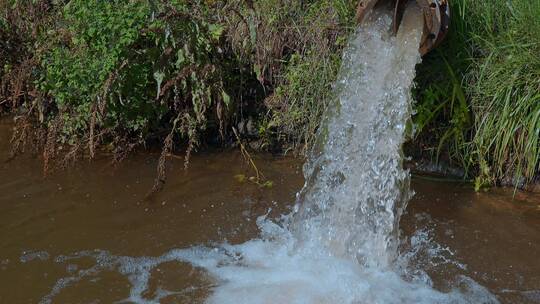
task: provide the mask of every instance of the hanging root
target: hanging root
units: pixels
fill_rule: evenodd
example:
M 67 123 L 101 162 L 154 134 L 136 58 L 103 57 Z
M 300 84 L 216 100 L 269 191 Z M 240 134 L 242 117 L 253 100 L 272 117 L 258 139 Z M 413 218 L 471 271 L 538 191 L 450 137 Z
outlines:
M 116 167 L 119 164 L 128 157 L 131 152 L 138 146 L 141 145 L 141 141 L 130 141 L 124 137 L 115 137 L 112 146 L 114 147 L 112 165 Z
M 148 198 L 158 192 L 162 190 L 164 185 L 166 181 L 166 161 L 168 156 L 172 150 L 174 142 L 173 138 L 174 136 L 174 128 L 167 136 L 164 141 L 164 145 L 158 162 L 157 171 L 157 175 L 155 179 L 153 187 L 150 191 L 146 196 Z
M 173 149 L 174 143 L 174 135 L 177 129 L 177 124 L 181 118 L 181 111 L 174 121 L 173 126 L 171 130 L 167 136 L 164 141 L 163 148 L 158 161 L 157 171 L 157 175 L 154 181 L 153 187 L 150 191 L 145 197 L 145 199 L 150 199 L 153 195 L 162 190 L 166 181 L 166 162 L 167 158 L 171 153 Z M 186 159 L 190 153 L 189 152 L 186 153 Z
M 92 105 L 90 122 L 88 146 L 90 158 L 93 159 L 95 156 L 95 149 L 98 144 L 99 146 L 100 137 L 96 138 L 95 134 L 95 130 L 98 123 L 99 117 L 104 117 L 106 109 L 107 103 L 107 97 L 110 91 L 111 86 L 115 82 L 118 77 L 120 71 L 128 64 L 128 60 L 123 60 L 119 67 L 109 74 L 109 75 L 96 99 L 96 102 Z
M 15 125 L 13 129 L 13 134 L 11 140 L 11 146 L 10 155 L 8 161 L 12 160 L 18 155 L 24 152 L 30 135 L 32 131 L 32 124 L 26 115 L 15 120 Z
M 89 135 L 88 145 L 89 151 L 89 155 L 91 159 L 93 159 L 95 155 L 95 149 L 96 141 L 94 137 L 94 135 L 97 117 L 97 106 L 98 105 L 94 104 L 92 105 L 90 122 Z
M 57 152 L 57 140 L 59 131 L 62 126 L 62 119 L 60 114 L 57 118 L 52 121 L 48 129 L 46 139 L 45 145 L 43 151 L 43 175 L 47 176 L 48 174 L 54 166 L 56 156 Z

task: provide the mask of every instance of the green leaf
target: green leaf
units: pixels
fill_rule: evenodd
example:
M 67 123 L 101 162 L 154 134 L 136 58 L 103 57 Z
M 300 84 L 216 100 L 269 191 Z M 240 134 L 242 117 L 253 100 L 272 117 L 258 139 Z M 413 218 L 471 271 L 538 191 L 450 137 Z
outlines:
M 230 96 L 223 90 L 222 89 L 221 93 L 223 101 L 228 108 L 230 105 Z
M 177 52 L 177 56 L 176 67 L 179 69 L 183 66 L 186 60 L 185 54 L 185 50 L 183 49 L 179 49 Z
M 208 27 L 212 39 L 217 40 L 220 38 L 224 30 L 224 27 L 218 24 L 210 24 Z
M 153 75 L 155 80 L 156 80 L 157 84 L 157 93 L 156 97 L 157 99 L 160 95 L 161 91 L 161 85 L 165 76 L 165 74 L 164 73 L 160 71 L 156 71 Z
M 253 68 L 258 80 L 261 82 L 262 82 L 262 77 L 261 66 L 257 64 L 255 64 Z

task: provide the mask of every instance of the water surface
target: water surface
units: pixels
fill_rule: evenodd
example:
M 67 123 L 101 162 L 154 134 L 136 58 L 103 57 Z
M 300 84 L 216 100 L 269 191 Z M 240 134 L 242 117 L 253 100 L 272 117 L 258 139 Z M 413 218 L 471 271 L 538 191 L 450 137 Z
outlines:
M 294 203 L 296 193 L 304 183 L 301 171 L 302 160 L 259 155 L 255 157 L 260 170 L 275 184 L 272 188 L 260 188 L 249 183 L 241 183 L 233 176 L 250 172 L 236 151 L 194 155 L 188 171 L 184 171 L 181 160 L 172 159 L 167 186 L 151 203 L 141 200 L 151 187 L 158 155 L 143 153 L 133 156 L 116 168 L 111 167 L 106 158 L 89 163 L 79 163 L 76 167 L 42 178 L 40 160 L 25 156 L 0 166 L 0 303 L 38 303 L 50 294 L 58 280 L 74 276 L 95 266 L 95 258 L 81 256 L 81 252 L 108 252 L 111 256 L 142 257 L 158 257 L 176 248 L 188 248 L 195 245 L 211 245 L 226 240 L 235 245 L 258 236 L 256 218 L 267 213 L 272 217 L 288 212 Z M 402 251 L 407 251 L 409 242 L 423 243 L 415 257 L 434 281 L 434 286 L 443 290 L 453 285 L 459 275 L 467 276 L 489 289 L 503 303 L 540 303 L 540 199 L 534 194 L 518 193 L 514 199 L 512 189 L 478 193 L 471 190 L 471 185 L 413 178 L 412 187 L 415 193 L 401 221 L 404 243 Z M 202 303 L 218 283 L 202 270 L 181 262 L 169 262 L 152 269 L 147 291 L 143 293 L 149 299 L 154 298 L 159 289 L 179 292 L 162 298 L 160 303 Z M 52 303 L 112 303 L 128 298 L 132 285 L 127 277 L 114 268 L 105 268 L 63 288 L 52 298 Z M 6 159 L 11 124 L 5 118 L 0 125 L 0 154 Z M 61 257 L 79 255 L 71 260 Z M 426 258 L 434 253 L 438 258 Z

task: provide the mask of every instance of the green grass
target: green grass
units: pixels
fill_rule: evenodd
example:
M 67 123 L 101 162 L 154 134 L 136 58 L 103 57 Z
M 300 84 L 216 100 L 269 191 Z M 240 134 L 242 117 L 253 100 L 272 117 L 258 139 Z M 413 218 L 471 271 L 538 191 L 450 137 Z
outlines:
M 477 3 L 470 8 L 486 12 L 479 17 L 475 25 L 482 31 L 473 35 L 474 41 L 482 51 L 481 56 L 475 63 L 474 70 L 471 74 L 471 100 L 477 116 L 475 125 L 476 131 L 473 140 L 473 151 L 481 168 L 478 182 L 482 184 L 501 180 L 516 183 L 533 179 L 538 170 L 540 153 L 540 1 L 495 1 Z
M 432 143 L 433 150 L 440 154 L 444 150 L 452 161 L 467 169 L 470 175 L 475 176 L 477 188 L 498 183 L 520 185 L 532 181 L 539 172 L 540 145 L 540 1 L 518 0 L 511 1 L 503 0 L 482 1 L 470 0 L 453 0 L 452 5 L 452 31 L 444 45 L 426 58 L 423 66 L 419 69 L 417 99 L 418 114 L 416 118 L 420 131 L 418 138 L 429 138 L 422 131 L 430 131 L 431 139 L 435 138 L 436 145 Z

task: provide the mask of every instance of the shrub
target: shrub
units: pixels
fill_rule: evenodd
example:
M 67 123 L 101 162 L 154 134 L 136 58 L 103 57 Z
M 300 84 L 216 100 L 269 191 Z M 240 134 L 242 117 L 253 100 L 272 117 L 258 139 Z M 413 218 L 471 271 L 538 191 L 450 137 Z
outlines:
M 180 3 L 172 4 L 158 2 L 154 8 L 149 1 L 102 1 L 98 0 L 84 1 L 73 0 L 65 6 L 56 28 L 47 38 L 47 43 L 55 42 L 42 57 L 41 64 L 44 72 L 40 80 L 40 88 L 54 99 L 62 120 L 61 141 L 73 144 L 78 140 L 88 141 L 91 148 L 94 144 L 93 131 L 96 127 L 109 133 L 130 134 L 143 139 L 163 125 L 164 121 L 175 125 L 175 129 L 195 143 L 198 129 L 205 128 L 206 110 L 215 102 L 229 103 L 230 98 L 223 88 L 221 70 L 223 66 L 219 59 L 217 43 L 224 28 L 198 17 L 193 11 L 201 8 Z

